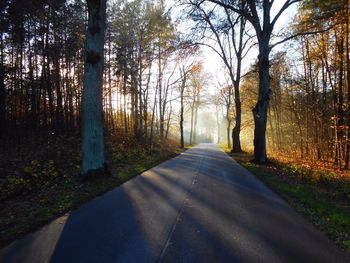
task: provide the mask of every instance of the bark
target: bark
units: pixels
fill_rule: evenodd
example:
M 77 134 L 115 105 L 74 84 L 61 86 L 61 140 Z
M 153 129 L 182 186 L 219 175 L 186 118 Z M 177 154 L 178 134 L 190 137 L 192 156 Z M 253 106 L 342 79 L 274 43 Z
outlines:
M 231 91 L 229 91 L 229 92 L 226 105 L 226 113 L 227 127 L 226 131 L 227 139 L 227 146 L 230 150 L 231 146 L 231 140 L 230 136 L 231 122 L 232 122 L 231 119 L 230 115 L 231 109 Z
M 340 42 L 338 45 L 339 60 L 339 64 L 338 91 L 338 119 L 337 128 L 338 148 L 338 165 L 339 169 L 342 169 L 342 157 L 343 144 L 342 146 L 343 131 L 342 131 L 344 123 L 343 99 L 343 47 L 343 38 L 341 35 Z
M 149 68 L 147 79 L 147 81 L 145 91 L 143 94 L 143 112 L 144 130 L 144 135 L 146 141 L 148 137 L 148 103 L 149 91 L 151 76 L 151 71 L 152 65 L 150 65 Z
M 230 148 L 231 148 L 230 132 L 231 125 L 231 121 L 228 120 L 227 129 L 227 147 Z
M 163 138 L 167 139 L 168 137 L 170 127 L 170 123 L 172 112 L 172 106 L 170 103 L 170 107 L 167 121 L 167 126 L 165 134 L 165 137 Z
M 138 72 L 139 70 L 138 77 L 138 81 L 139 87 L 138 94 L 139 100 L 138 98 L 139 104 L 139 113 L 138 120 L 137 120 L 139 124 L 138 125 L 138 130 L 137 139 L 140 144 L 143 140 L 143 126 L 142 128 L 143 122 L 142 123 L 143 117 L 143 111 L 142 90 L 142 78 L 143 74 L 142 59 L 142 48 L 139 48 L 139 57 L 138 68 L 139 66 Z
M 246 21 L 242 15 L 240 18 L 240 26 L 238 43 L 238 47 L 236 47 L 236 43 L 234 37 L 235 33 L 234 30 L 234 26 L 230 19 L 230 23 L 232 27 L 232 41 L 235 48 L 236 57 L 237 61 L 236 70 L 236 77 L 233 81 L 235 98 L 235 109 L 236 113 L 235 120 L 235 125 L 232 131 L 232 152 L 237 153 L 242 152 L 241 144 L 240 140 L 241 122 L 242 111 L 241 110 L 240 87 L 241 72 L 241 68 L 243 56 L 243 51 L 244 47 L 248 42 L 243 43 L 243 36 L 245 31 L 245 27 Z M 229 13 L 227 18 L 230 18 Z
M 164 136 L 164 113 L 162 109 L 163 109 L 163 100 L 164 100 L 162 92 L 162 87 L 163 89 L 162 82 L 163 78 L 162 73 L 162 69 L 161 65 L 162 63 L 161 50 L 159 45 L 158 50 L 158 89 L 159 89 L 158 93 L 159 99 L 158 97 L 159 115 L 159 131 L 160 139 L 163 140 Z
M 31 126 L 34 130 L 36 128 L 37 122 L 36 102 L 36 88 L 34 82 L 34 73 L 33 66 L 32 57 L 33 56 L 29 55 L 29 77 L 31 89 L 30 109 L 31 119 Z
M 199 95 L 197 92 L 197 96 L 195 104 L 196 105 L 195 108 L 194 118 L 193 135 L 193 143 L 196 144 L 197 142 L 197 127 L 198 115 L 199 99 Z
M 82 167 L 82 173 L 86 174 L 90 171 L 96 170 L 105 167 L 104 137 L 103 130 L 102 86 L 103 78 L 104 38 L 106 18 L 106 0 L 87 0 L 88 10 L 88 26 L 86 34 L 85 53 L 85 62 L 82 107 L 82 150 L 83 154 Z
M 0 39 L 0 53 L 1 51 L 0 56 L 0 135 L 2 135 L 5 133 L 6 129 L 6 99 L 5 84 L 4 80 L 5 76 L 4 67 L 4 61 L 3 42 L 3 35 L 1 32 Z
M 109 61 L 108 68 L 108 90 L 109 112 L 109 119 L 110 127 L 113 131 L 115 127 L 114 118 L 114 112 L 112 100 L 112 72 L 111 55 L 111 51 L 112 51 L 110 35 L 109 34 L 108 47 L 108 63 Z
M 242 116 L 241 109 L 241 105 L 239 87 L 239 81 L 240 77 L 238 78 L 237 76 L 237 80 L 238 84 L 235 84 L 235 109 L 236 113 L 235 120 L 235 125 L 233 129 L 232 130 L 232 152 L 237 153 L 242 152 L 241 144 L 240 141 L 241 121 L 241 114 Z
M 217 105 L 216 107 L 216 114 L 217 130 L 217 143 L 220 143 L 220 127 L 219 112 Z
M 46 23 L 45 42 L 45 46 L 46 64 L 45 73 L 46 85 L 46 90 L 48 98 L 49 107 L 50 121 L 50 125 L 52 126 L 54 118 L 54 113 L 53 98 L 51 81 L 50 62 L 50 54 L 49 49 L 50 51 L 49 44 L 49 30 L 50 22 L 48 18 Z
M 193 99 L 191 110 L 191 119 L 190 134 L 190 145 L 192 145 L 193 141 L 193 135 L 194 119 L 194 108 L 195 102 L 194 100 L 196 99 Z
M 347 140 L 347 144 L 345 162 L 345 169 L 349 169 L 350 153 L 350 61 L 349 34 L 349 3 L 347 0 L 346 9 L 346 50 L 345 55 L 346 53 L 346 60 L 347 90 Z
M 267 159 L 266 150 L 266 135 L 267 113 L 269 104 L 270 96 L 270 88 L 269 65 L 269 38 L 259 40 L 259 54 L 258 58 L 259 72 L 259 91 L 258 100 L 256 105 L 253 109 L 254 125 L 255 123 L 254 132 L 254 162 L 262 164 L 266 163 Z
M 309 104 L 310 106 L 309 99 L 309 86 L 310 86 L 308 74 L 307 69 L 307 59 L 306 59 L 308 52 L 308 42 L 306 39 L 305 44 L 305 46 L 303 42 L 303 48 L 305 51 L 303 50 L 303 61 L 304 79 L 305 83 L 306 101 L 306 110 L 305 114 L 306 128 L 306 155 L 309 156 Z
M 184 126 L 183 128 L 184 120 L 184 96 L 185 82 L 186 80 L 184 75 L 184 79 L 182 85 L 180 89 L 180 147 L 183 148 L 184 148 Z
M 57 132 L 61 130 L 63 123 L 63 110 L 62 99 L 61 82 L 60 69 L 59 58 L 58 55 L 55 59 L 55 75 L 56 95 L 56 101 L 57 105 L 56 114 L 56 123 L 55 127 Z
M 151 121 L 150 132 L 150 137 L 149 139 L 151 145 L 153 142 L 154 127 L 154 123 L 156 111 L 157 103 L 157 94 L 158 90 L 156 89 L 155 93 L 153 106 L 152 111 Z

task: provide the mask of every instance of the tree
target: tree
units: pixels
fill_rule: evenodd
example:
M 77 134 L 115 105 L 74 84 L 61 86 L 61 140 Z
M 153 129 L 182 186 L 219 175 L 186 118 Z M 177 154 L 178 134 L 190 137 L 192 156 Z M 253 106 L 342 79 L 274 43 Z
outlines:
M 304 36 L 302 40 L 302 45 L 304 66 L 305 86 L 307 90 L 306 116 L 307 124 L 306 134 L 307 144 L 306 150 L 309 151 L 309 138 L 313 139 L 316 146 L 318 159 L 322 158 L 322 142 L 325 136 L 320 134 L 318 127 L 312 128 L 312 121 L 320 126 L 327 123 L 327 117 L 332 120 L 332 139 L 334 164 L 340 169 L 345 168 L 347 169 L 349 164 L 350 112 L 349 68 L 349 9 L 349 5 L 348 1 L 340 0 L 329 0 L 318 3 L 311 1 L 304 1 L 299 10 L 300 18 L 297 27 L 297 32 L 301 32 L 311 28 L 322 33 L 317 36 Z M 315 118 L 317 105 L 314 101 L 315 96 L 318 92 L 318 68 L 322 68 L 322 76 L 323 96 L 321 108 L 323 123 L 318 123 Z M 327 89 L 331 89 L 332 112 L 333 116 L 326 116 Z
M 200 105 L 200 94 L 203 90 L 205 79 L 203 72 L 203 67 L 201 63 L 199 62 L 192 66 L 190 72 L 189 71 L 190 89 L 188 90 L 188 94 L 191 112 L 190 131 L 190 136 L 189 140 L 190 144 L 194 144 L 196 143 L 197 131 L 197 127 L 198 109 Z
M 231 85 L 227 85 L 222 88 L 221 89 L 219 94 L 220 98 L 221 104 L 224 105 L 225 111 L 225 116 L 227 124 L 226 130 L 227 142 L 227 147 L 230 148 L 231 148 L 231 138 L 230 133 L 232 121 L 232 95 L 233 97 L 232 91 L 232 87 Z
M 271 49 L 276 44 L 270 44 L 270 42 L 273 30 L 276 23 L 279 18 L 291 5 L 301 1 L 302 0 L 286 0 L 282 5 L 275 16 L 271 20 L 271 8 L 274 2 L 273 0 L 264 0 L 260 1 L 252 0 L 246 0 L 247 5 L 242 5 L 240 1 L 236 0 L 232 1 L 218 0 L 199 1 L 201 2 L 212 2 L 226 9 L 234 11 L 248 20 L 252 25 L 255 30 L 256 36 L 258 40 L 259 56 L 258 54 L 259 77 L 259 89 L 257 103 L 253 109 L 254 123 L 254 162 L 259 163 L 264 163 L 267 161 L 266 148 L 266 133 L 267 115 L 270 97 L 269 59 L 269 56 Z
M 180 108 L 180 118 L 179 122 L 180 130 L 180 147 L 184 149 L 184 118 L 185 98 L 185 91 L 187 86 L 188 78 L 195 65 L 195 61 L 190 58 L 197 53 L 197 47 L 192 47 L 188 45 L 186 44 L 188 43 L 183 43 L 179 52 L 179 56 L 180 64 L 179 68 L 181 81 L 179 86 Z
M 5 17 L 6 1 L 1 1 L 0 8 L 0 40 L 0 136 L 5 133 L 6 127 L 6 101 L 5 80 L 5 72 L 4 53 L 4 32 L 6 32 L 6 26 L 7 22 Z
M 190 18 L 197 23 L 194 29 L 194 31 L 201 34 L 200 44 L 208 47 L 214 51 L 222 60 L 228 72 L 232 85 L 228 85 L 229 91 L 234 96 L 235 108 L 235 125 L 232 131 L 232 152 L 241 152 L 240 134 L 241 128 L 241 111 L 240 88 L 242 61 L 250 49 L 251 48 L 247 46 L 251 37 L 246 34 L 246 18 L 235 13 L 232 10 L 226 9 L 222 12 L 216 8 L 211 6 L 203 6 L 201 2 L 190 0 L 184 1 L 192 8 L 189 13 Z M 213 37 L 216 42 L 216 46 L 210 43 Z M 229 104 L 232 103 L 231 96 L 229 96 Z M 231 111 L 231 105 L 227 106 Z M 244 6 L 243 1 L 240 5 Z
M 104 138 L 103 123 L 102 92 L 102 85 L 104 49 L 104 41 L 106 18 L 106 0 L 87 0 L 88 10 L 88 25 L 86 33 L 85 54 L 84 85 L 82 103 L 82 147 L 83 157 L 81 170 L 84 175 L 91 171 L 101 169 L 105 166 Z

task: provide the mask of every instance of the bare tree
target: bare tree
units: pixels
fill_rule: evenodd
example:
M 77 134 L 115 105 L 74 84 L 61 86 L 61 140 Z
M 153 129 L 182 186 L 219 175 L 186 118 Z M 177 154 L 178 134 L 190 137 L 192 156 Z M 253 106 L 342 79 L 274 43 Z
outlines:
M 273 0 L 261 0 L 263 1 L 249 0 L 245 1 L 247 5 L 242 5 L 242 1 L 234 0 L 235 1 L 217 0 L 207 0 L 205 1 L 199 1 L 200 3 L 209 2 L 214 3 L 226 9 L 233 11 L 242 16 L 249 21 L 255 30 L 256 36 L 258 40 L 259 56 L 258 54 L 259 77 L 259 86 L 258 99 L 256 105 L 253 109 L 254 123 L 255 123 L 254 132 L 254 161 L 257 163 L 265 163 L 267 159 L 266 152 L 266 132 L 267 116 L 270 97 L 269 59 L 269 55 L 272 47 L 283 42 L 290 38 L 289 37 L 284 40 L 274 44 L 271 44 L 270 42 L 274 27 L 277 21 L 285 11 L 292 5 L 302 0 L 285 0 L 277 12 L 275 17 L 271 18 L 271 9 L 274 2 Z
M 197 24 L 194 30 L 202 34 L 202 38 L 199 44 L 206 46 L 213 50 L 222 60 L 229 74 L 232 85 L 227 86 L 233 91 L 228 91 L 234 95 L 235 111 L 235 125 L 232 131 L 232 152 L 241 152 L 240 134 L 241 128 L 241 115 L 240 82 L 241 78 L 242 60 L 247 54 L 251 47 L 249 45 L 251 37 L 246 34 L 246 18 L 237 14 L 229 9 L 225 9 L 223 13 L 214 6 L 204 6 L 203 1 L 189 0 L 184 2 L 193 8 L 190 12 L 190 16 Z M 210 43 L 208 40 L 214 40 L 217 44 L 216 46 Z M 243 1 L 241 4 L 243 9 L 244 4 Z M 232 103 L 230 95 L 229 103 Z M 228 106 L 231 110 L 231 105 Z

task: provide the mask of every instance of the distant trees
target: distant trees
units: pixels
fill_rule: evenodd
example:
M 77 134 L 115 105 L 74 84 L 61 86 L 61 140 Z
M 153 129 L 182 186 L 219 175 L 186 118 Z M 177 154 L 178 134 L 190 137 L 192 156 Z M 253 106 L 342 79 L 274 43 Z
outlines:
M 223 8 L 228 12 L 234 12 L 243 17 L 252 25 L 255 30 L 256 36 L 258 40 L 259 54 L 258 58 L 259 72 L 259 90 L 257 103 L 253 110 L 255 126 L 254 139 L 254 161 L 258 163 L 265 163 L 267 158 L 266 153 L 266 131 L 267 115 L 270 96 L 269 62 L 269 57 L 272 46 L 270 42 L 273 30 L 276 23 L 279 18 L 286 9 L 293 4 L 298 2 L 301 0 L 286 0 L 278 11 L 275 17 L 271 18 L 271 8 L 274 2 L 274 1 L 265 0 L 261 1 L 250 0 L 245 2 L 243 1 L 232 1 L 209 0 L 205 1 L 195 1 L 199 6 L 206 2 L 211 2 Z
M 2 1 L 0 5 L 0 136 L 4 134 L 6 130 L 6 99 L 5 78 L 5 72 L 4 53 L 4 38 L 3 36 L 7 29 L 7 23 L 5 13 L 6 6 L 5 1 Z
M 199 43 L 212 49 L 221 59 L 225 66 L 232 84 L 227 86 L 225 92 L 228 93 L 226 103 L 230 103 L 225 106 L 231 110 L 231 105 L 234 101 L 235 111 L 235 125 L 232 131 L 232 152 L 242 152 L 240 140 L 241 122 L 241 114 L 240 85 L 242 65 L 242 61 L 250 47 L 249 44 L 250 37 L 246 34 L 247 30 L 246 25 L 246 18 L 237 14 L 228 8 L 222 9 L 214 8 L 216 7 L 207 3 L 211 1 L 199 1 L 185 0 L 183 3 L 190 7 L 188 12 L 190 17 L 196 24 L 193 29 L 195 34 L 199 35 Z M 228 120 L 228 130 L 230 135 L 231 123 L 231 118 L 227 114 Z M 228 138 L 228 147 L 231 148 L 230 138 Z M 243 1 L 240 5 L 244 6 Z
M 177 87 L 180 79 L 176 60 L 179 43 L 173 23 L 163 4 L 140 0 L 111 2 L 107 8 L 106 29 L 103 54 L 101 49 L 102 38 L 100 34 L 103 26 L 95 24 L 86 31 L 91 38 L 99 36 L 92 42 L 85 38 L 88 8 L 102 1 L 89 1 L 88 5 L 82 0 L 68 1 L 64 0 L 56 1 L 41 0 L 37 1 L 24 1 L 10 0 L 1 2 L 0 9 L 1 16 L 0 37 L 0 136 L 32 135 L 34 139 L 39 134 L 62 134 L 71 133 L 80 136 L 79 131 L 82 123 L 83 148 L 84 158 L 95 150 L 94 158 L 99 164 L 83 161 L 82 172 L 100 167 L 104 163 L 103 150 L 103 133 L 117 135 L 121 143 L 154 144 L 168 137 L 174 117 L 174 103 L 178 97 Z M 104 59 L 104 68 L 100 65 Z M 95 13 L 97 17 L 103 14 Z M 98 81 L 103 72 L 103 78 Z
M 188 43 L 183 43 L 180 48 L 178 56 L 179 64 L 180 78 L 180 82 L 178 86 L 179 91 L 180 109 L 179 123 L 180 131 L 180 148 L 184 148 L 185 143 L 184 134 L 184 121 L 185 107 L 187 95 L 187 92 L 189 88 L 189 81 L 191 73 L 196 70 L 196 65 L 195 56 L 197 51 L 197 47 L 193 47 L 187 44 Z
M 80 119 L 80 109 L 83 79 L 83 56 L 87 11 L 84 2 L 79 0 L 71 1 L 19 1 L 1 1 L 1 66 L 4 85 L 0 87 L 5 87 L 5 97 L 6 125 L 1 127 L 9 127 L 10 123 L 15 126 L 21 126 L 25 123 L 39 126 L 56 128 L 54 124 L 63 118 L 65 128 L 76 128 Z M 157 62 L 160 46 L 160 55 L 165 58 L 170 58 L 175 46 L 175 36 L 170 19 L 166 13 L 164 6 L 152 4 L 145 1 L 121 1 L 117 4 L 111 4 L 108 9 L 105 49 L 105 58 L 103 100 L 104 112 L 108 125 L 114 121 L 119 123 L 120 119 L 112 114 L 126 114 L 126 126 L 134 126 L 134 122 L 128 117 L 128 105 L 134 100 L 132 120 L 137 115 L 140 126 L 140 119 L 144 121 L 145 116 L 144 111 L 146 107 L 143 102 L 147 95 L 147 82 L 149 89 L 154 79 L 148 73 L 151 68 L 158 66 Z M 126 101 L 122 102 L 124 94 Z M 63 130 L 60 124 L 58 130 Z M 113 105 L 115 111 L 111 111 Z M 132 92 L 133 98 L 129 97 Z M 126 129 L 131 127 L 122 127 Z
M 327 29 L 326 31 L 314 36 L 304 36 L 302 39 L 302 46 L 304 62 L 304 73 L 305 85 L 308 89 L 308 100 L 313 100 L 321 91 L 322 95 L 322 99 L 317 100 L 321 105 L 317 103 L 311 104 L 307 109 L 308 128 L 307 133 L 309 139 L 307 149 L 316 147 L 317 157 L 319 160 L 325 151 L 322 145 L 324 134 L 314 131 L 311 125 L 317 125 L 316 128 L 320 128 L 321 123 L 315 122 L 314 118 L 322 119 L 329 117 L 332 121 L 331 127 L 333 128 L 332 137 L 334 152 L 334 163 L 340 168 L 344 168 L 348 169 L 349 161 L 349 125 L 350 123 L 349 112 L 350 106 L 349 73 L 349 2 L 340 0 L 330 0 L 318 5 L 307 0 L 302 6 L 300 11 L 301 21 L 298 30 L 303 30 L 304 27 L 310 27 L 318 30 Z M 331 118 L 326 110 L 329 102 L 332 106 L 331 110 L 332 114 Z M 318 109 L 322 106 L 322 110 Z
M 349 113 L 349 58 L 348 41 L 349 37 L 348 26 L 348 20 L 349 14 L 348 3 L 336 0 L 319 3 L 311 1 L 306 1 L 300 6 L 298 14 L 300 22 L 295 27 L 295 34 L 301 34 L 290 47 L 294 52 L 294 57 L 289 56 L 288 52 L 278 52 L 271 56 L 270 71 L 271 94 L 270 99 L 269 121 L 267 125 L 269 146 L 271 150 L 317 161 L 327 161 L 332 162 L 340 169 L 349 169 L 349 155 L 348 155 L 350 122 Z M 245 77 L 245 90 L 254 89 L 255 82 L 258 77 L 256 73 Z M 319 32 L 318 34 L 304 34 L 305 30 Z M 251 93 L 242 95 L 244 98 L 251 97 Z
M 230 129 L 231 131 L 232 115 L 232 95 L 233 97 L 232 90 L 232 85 L 227 85 L 220 89 L 218 96 L 219 96 L 220 100 L 219 100 L 224 107 L 225 109 L 225 116 L 227 124 L 226 130 L 227 140 L 227 147 L 230 148 L 231 148 L 231 134 Z
M 204 83 L 205 78 L 203 72 L 202 65 L 201 63 L 197 63 L 191 68 L 189 76 L 189 83 L 190 81 L 188 92 L 188 96 L 191 113 L 190 122 L 190 130 L 189 143 L 192 144 L 196 144 L 197 142 L 196 137 L 197 139 L 197 132 L 198 114 L 198 110 L 200 106 L 201 102 L 201 98 L 200 97 L 201 93 L 203 93 Z
M 67 2 L 63 1 L 22 1 L 13 0 L 1 2 L 1 22 L 0 35 L 1 39 L 0 82 L 0 115 L 2 132 L 12 133 L 23 132 L 27 130 L 45 128 L 57 133 L 77 127 L 80 101 L 79 97 L 81 93 L 82 83 L 82 56 L 85 22 L 85 7 L 82 1 Z
M 154 138 L 154 128 L 157 120 L 159 135 L 162 139 L 166 137 L 167 123 L 167 110 L 169 106 L 170 87 L 174 83 L 168 82 L 169 66 L 175 55 L 175 47 L 176 45 L 175 32 L 170 19 L 166 13 L 164 5 L 160 4 L 152 4 L 146 1 L 121 1 L 121 3 L 115 4 L 111 9 L 113 14 L 110 19 L 111 49 L 113 54 L 107 61 L 110 70 L 115 74 L 117 78 L 116 82 L 119 96 L 113 109 L 118 113 L 121 113 L 122 117 L 119 124 L 124 128 L 124 132 L 128 133 L 132 132 L 139 143 L 148 141 L 152 142 Z M 128 115 L 130 109 L 130 117 Z
M 113 134 L 124 145 L 141 144 L 157 144 L 167 139 L 172 131 L 179 130 L 180 144 L 183 148 L 188 135 L 188 141 L 194 143 L 200 134 L 196 130 L 199 109 L 203 102 L 203 89 L 209 82 L 198 63 L 199 59 L 185 61 L 185 49 L 190 53 L 198 48 L 193 42 L 182 40 L 162 1 L 158 2 L 140 0 L 111 2 L 107 9 L 104 54 L 89 47 L 85 34 L 88 23 L 86 2 L 81 0 L 67 1 L 38 0 L 34 1 L 7 0 L 0 3 L 0 135 L 19 138 L 23 135 L 40 136 L 62 134 L 83 135 L 84 150 L 98 145 L 99 164 L 95 166 L 83 165 L 83 172 L 103 165 L 103 131 L 108 135 Z M 261 163 L 266 162 L 266 143 L 275 151 L 290 151 L 303 157 L 310 157 L 315 160 L 331 160 L 340 169 L 348 169 L 350 160 L 349 19 L 349 5 L 345 0 L 309 1 L 300 2 L 297 21 L 292 30 L 284 32 L 284 37 L 272 40 L 275 23 L 291 5 L 300 1 L 286 0 L 272 18 L 270 13 L 275 1 L 246 1 L 182 0 L 190 6 L 189 15 L 195 23 L 195 42 L 209 47 L 220 56 L 224 64 L 229 81 L 223 88 L 215 103 L 217 112 L 221 112 L 221 106 L 225 104 L 225 115 L 228 128 L 225 133 L 235 152 L 241 149 L 240 130 L 254 122 L 255 161 Z M 244 77 L 244 83 L 240 83 L 242 60 L 249 49 L 250 40 L 256 35 L 260 54 L 256 63 Z M 279 52 L 271 53 L 273 47 L 296 37 L 294 44 L 299 61 L 289 57 L 289 53 Z M 83 79 L 84 72 L 97 72 L 94 80 Z M 96 141 L 88 147 L 84 144 L 90 135 Z M 99 131 L 86 127 L 89 122 L 97 125 Z M 86 98 L 85 87 L 95 87 Z M 222 129 L 222 118 L 218 115 L 217 121 Z M 90 31 L 93 36 L 98 27 L 93 27 Z M 254 117 L 247 117 L 253 107 Z M 92 106 L 96 114 L 85 115 L 86 111 L 93 113 Z M 256 34 L 250 34 L 250 29 L 254 29 Z M 269 133 L 266 142 L 265 129 Z M 97 81 L 102 74 L 102 83 Z M 104 60 L 104 68 L 99 65 Z

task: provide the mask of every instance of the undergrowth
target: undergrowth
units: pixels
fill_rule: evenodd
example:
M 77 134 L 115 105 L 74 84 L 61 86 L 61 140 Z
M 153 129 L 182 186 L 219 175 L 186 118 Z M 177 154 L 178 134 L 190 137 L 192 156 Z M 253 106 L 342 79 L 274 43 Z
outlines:
M 83 176 L 80 173 L 81 154 L 79 137 L 74 135 L 55 137 L 43 137 L 43 139 L 32 144 L 32 141 L 22 141 L 22 146 L 5 149 L 1 149 L 0 174 L 0 186 L 1 190 L 0 201 L 0 246 L 4 245 L 26 233 L 73 209 L 93 198 L 106 192 L 148 169 L 180 153 L 179 149 L 171 142 L 167 142 L 163 145 L 140 145 L 130 141 L 118 139 L 111 137 L 106 137 L 106 152 L 108 167 L 108 175 L 96 178 Z

